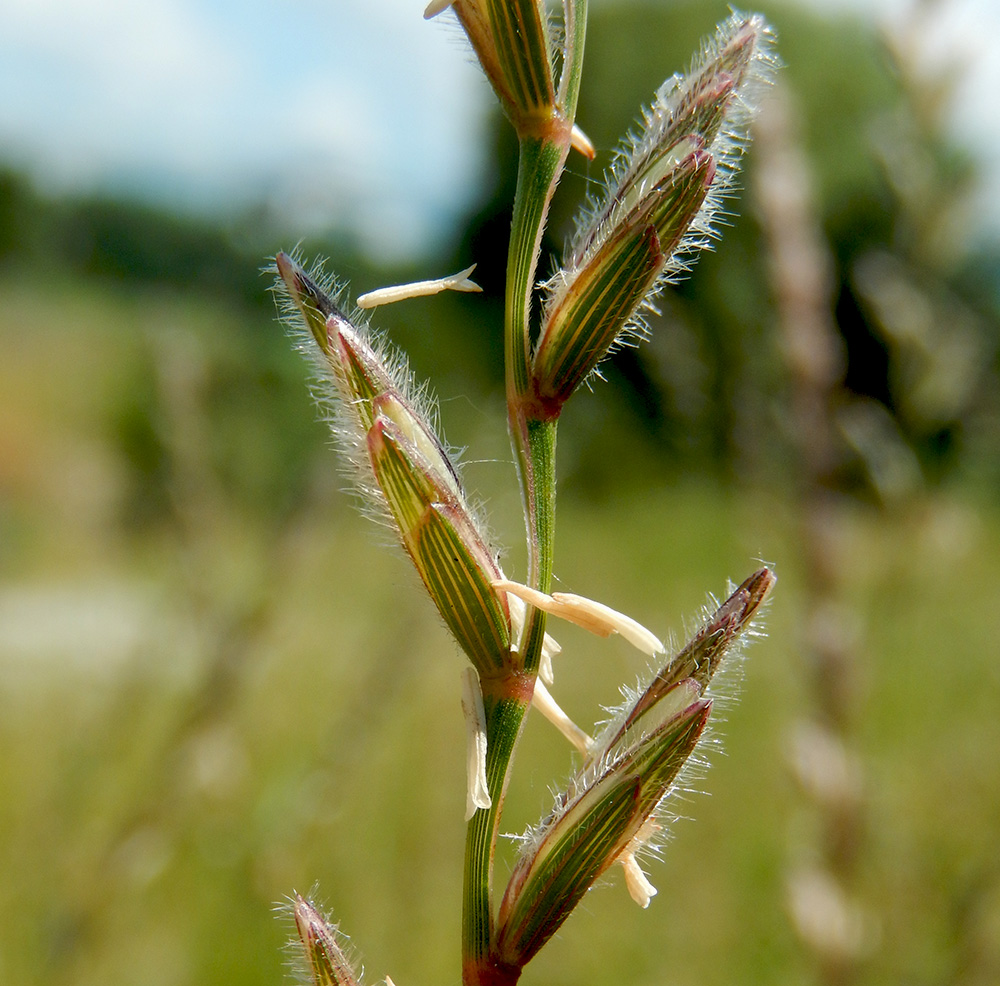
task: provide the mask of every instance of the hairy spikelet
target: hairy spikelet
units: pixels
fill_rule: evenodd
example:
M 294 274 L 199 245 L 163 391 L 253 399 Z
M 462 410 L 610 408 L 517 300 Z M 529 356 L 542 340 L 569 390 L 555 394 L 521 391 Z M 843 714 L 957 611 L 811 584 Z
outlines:
M 747 640 L 762 635 L 762 614 L 775 580 L 771 569 L 763 567 L 738 586 L 730 584 L 722 604 L 710 599 L 684 647 L 665 665 L 649 668 L 644 679 L 621 689 L 623 704 L 611 709 L 595 739 L 593 750 L 563 789 L 555 794 L 552 811 L 538 824 L 519 837 L 521 860 L 530 860 L 566 811 L 611 775 L 662 725 L 707 698 L 714 703 L 732 688 L 717 688 L 717 670 L 737 667 Z M 706 723 L 697 742 L 648 815 L 651 822 L 633 848 L 638 855 L 657 855 L 670 834 L 671 823 L 680 817 L 674 805 L 696 789 L 697 782 L 705 776 L 711 752 L 721 744 L 708 724 L 719 719 L 714 715 Z
M 684 255 L 709 245 L 717 235 L 714 224 L 726 195 L 734 192 L 734 179 L 750 139 L 750 127 L 756 115 L 762 91 L 768 86 L 778 65 L 772 31 L 760 15 L 732 14 L 703 45 L 687 73 L 670 76 L 658 89 L 650 106 L 642 110 L 641 127 L 625 135 L 605 178 L 606 194 L 599 200 L 592 199 L 577 217 L 576 229 L 567 252 L 567 270 L 582 267 L 612 229 L 626 189 L 642 174 L 657 153 L 686 137 L 699 136 L 716 162 L 716 175 L 708 197 L 677 252 L 675 264 L 684 264 Z M 725 102 L 716 113 L 704 105 L 708 102 Z M 720 93 L 725 99 L 712 98 Z
M 310 393 L 332 435 L 342 468 L 350 483 L 348 491 L 354 494 L 363 512 L 380 525 L 393 526 L 383 495 L 374 479 L 368 450 L 366 429 L 357 412 L 354 400 L 345 391 L 343 374 L 337 361 L 331 359 L 317 335 L 316 328 L 303 313 L 303 306 L 290 292 L 286 278 L 276 264 L 267 269 L 275 277 L 273 292 L 277 300 L 280 315 L 298 351 L 310 367 Z M 326 315 L 335 313 L 348 322 L 363 344 L 369 348 L 385 373 L 392 387 L 436 435 L 440 435 L 439 406 L 428 385 L 416 381 L 406 356 L 386 338 L 384 333 L 372 327 L 368 313 L 348 301 L 348 284 L 325 270 L 325 261 L 320 257 L 307 268 L 299 251 L 295 249 L 285 260 L 321 300 L 320 305 Z M 457 483 L 462 486 L 457 452 L 442 442 L 442 446 Z
M 686 74 L 671 76 L 657 91 L 651 105 L 643 111 L 640 127 L 625 137 L 606 176 L 606 192 L 600 199 L 592 199 L 578 216 L 575 232 L 567 249 L 565 265 L 545 284 L 547 313 L 557 310 L 574 283 L 619 233 L 640 200 L 654 190 L 668 169 L 672 154 L 677 161 L 690 152 L 702 155 L 714 164 L 714 175 L 701 203 L 681 237 L 664 252 L 661 265 L 648 290 L 619 327 L 603 355 L 648 337 L 647 316 L 656 313 L 655 300 L 660 292 L 690 270 L 700 251 L 710 248 L 725 217 L 724 202 L 735 190 L 735 178 L 750 138 L 750 129 L 761 94 L 777 67 L 773 33 L 760 15 L 733 14 L 705 44 Z
M 491 586 L 502 575 L 494 551 L 467 500 L 458 471 L 437 432 L 437 408 L 424 389 L 415 385 L 405 358 L 374 333 L 356 312 L 353 320 L 344 314 L 336 297 L 324 291 L 334 283 L 320 272 L 307 272 L 292 257 L 279 253 L 275 259 L 279 289 L 288 297 L 291 320 L 318 376 L 313 391 L 330 424 L 344 461 L 349 463 L 354 487 L 371 515 L 385 523 L 408 555 L 444 621 L 475 667 L 492 672 L 509 660 L 511 620 L 506 597 Z

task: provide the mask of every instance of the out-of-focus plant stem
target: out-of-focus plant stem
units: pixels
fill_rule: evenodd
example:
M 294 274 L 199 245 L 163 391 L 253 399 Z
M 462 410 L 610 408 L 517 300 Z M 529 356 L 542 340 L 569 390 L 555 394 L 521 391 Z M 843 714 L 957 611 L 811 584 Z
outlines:
M 802 641 L 813 707 L 791 737 L 791 762 L 800 784 L 810 800 L 818 834 L 807 852 L 813 859 L 792 858 L 789 877 L 789 908 L 794 926 L 814 958 L 821 982 L 829 986 L 846 986 L 857 981 L 870 930 L 855 893 L 863 817 L 861 768 L 850 737 L 856 702 L 857 655 L 852 644 L 853 615 L 839 599 L 847 572 L 842 541 L 843 506 L 830 481 L 843 455 L 833 425 L 844 359 L 832 311 L 831 262 L 815 214 L 809 171 L 797 133 L 790 94 L 777 86 L 759 123 L 757 205 L 769 244 L 771 275 L 780 321 L 781 341 L 790 387 L 797 481 L 801 508 L 803 569 L 810 573 L 802 615 L 806 639 Z

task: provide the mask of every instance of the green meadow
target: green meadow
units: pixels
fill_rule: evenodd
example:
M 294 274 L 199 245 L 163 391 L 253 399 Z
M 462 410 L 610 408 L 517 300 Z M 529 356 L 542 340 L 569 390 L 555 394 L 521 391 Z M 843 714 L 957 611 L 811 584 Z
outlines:
M 290 919 L 279 910 L 288 893 L 316 888 L 356 944 L 371 983 L 389 973 L 400 986 L 457 984 L 464 790 L 459 656 L 400 553 L 354 509 L 307 394 L 305 370 L 269 317 L 174 289 L 117 291 L 96 281 L 20 275 L 0 283 L 0 936 L 0 981 L 7 985 L 273 984 L 285 981 Z M 679 641 L 707 601 L 766 559 L 779 575 L 765 630 L 726 677 L 709 768 L 689 780 L 669 847 L 648 869 L 660 895 L 642 913 L 612 872 L 525 973 L 527 986 L 592 983 L 793 984 L 817 981 L 814 959 L 793 934 L 786 910 L 788 873 L 813 853 L 823 821 L 790 770 L 791 736 L 814 713 L 801 619 L 809 579 L 799 506 L 786 483 L 656 471 L 613 446 L 600 459 L 615 482 L 595 491 L 574 470 L 571 442 L 558 522 L 556 574 L 562 587 L 600 597 Z M 853 636 L 852 716 L 843 729 L 859 761 L 862 784 L 851 890 L 864 912 L 862 983 L 990 983 L 1000 971 L 1000 651 L 1000 506 L 993 491 L 958 481 L 883 508 L 846 496 L 836 511 L 837 598 Z M 466 482 L 488 496 L 489 517 L 512 571 L 520 565 L 519 518 L 499 395 L 442 400 L 445 432 L 468 445 Z M 620 640 L 602 641 L 565 628 L 554 694 L 588 728 L 645 666 Z M 533 714 L 521 750 L 506 819 L 514 835 L 539 819 L 574 762 L 564 740 Z M 587 396 L 573 428 L 587 429 Z
M 766 5 L 779 37 L 787 119 L 755 139 L 721 242 L 663 302 L 648 343 L 620 352 L 560 420 L 556 587 L 599 599 L 680 644 L 707 605 L 766 561 L 779 577 L 762 629 L 720 681 L 706 763 L 682 781 L 670 843 L 646 868 L 659 892 L 645 912 L 634 905 L 615 866 L 525 971 L 523 986 L 996 986 L 1000 968 L 1000 249 L 975 223 L 981 174 L 949 117 L 963 68 L 920 61 L 935 20 L 900 23 L 894 36 L 854 20 L 827 21 L 797 5 Z M 465 791 L 460 655 L 391 535 L 359 512 L 309 392 L 309 371 L 275 318 L 261 259 L 300 241 L 266 205 L 234 218 L 175 216 L 119 198 L 47 198 L 28 177 L 0 168 L 0 985 L 13 986 L 274 986 L 291 980 L 289 894 L 314 892 L 350 937 L 370 984 L 458 986 Z M 484 131 L 489 157 L 463 229 L 403 270 L 379 270 L 348 230 L 331 229 L 302 253 L 331 256 L 354 292 L 454 272 L 475 261 L 483 295 L 421 299 L 378 311 L 376 321 L 439 395 L 442 424 L 512 578 L 524 577 L 525 543 L 505 418 L 500 322 L 516 148 L 499 112 Z M 622 134 L 725 11 L 706 4 L 593 3 L 579 118 L 602 155 L 593 165 L 574 157 L 556 196 L 543 258 L 558 256 L 579 200 L 592 193 Z M 553 696 L 588 731 L 648 668 L 622 640 L 549 625 L 561 644 Z M 565 741 L 536 713 L 529 714 L 503 821 L 513 837 L 541 819 L 576 762 Z M 816 324 L 832 344 L 831 371 L 810 393 L 830 454 L 822 469 L 804 458 L 801 385 Z M 759 161 L 786 165 L 769 198 Z M 496 871 L 503 881 L 517 846 L 505 839 Z

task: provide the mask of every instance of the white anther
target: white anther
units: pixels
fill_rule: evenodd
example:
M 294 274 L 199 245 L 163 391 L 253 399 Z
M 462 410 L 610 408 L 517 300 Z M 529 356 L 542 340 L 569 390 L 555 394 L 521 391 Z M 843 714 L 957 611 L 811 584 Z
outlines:
M 486 760 L 487 744 L 485 711 L 477 673 L 474 668 L 468 667 L 463 670 L 462 707 L 466 723 L 467 741 L 467 799 L 465 821 L 469 821 L 477 809 L 491 807 L 492 803 L 486 779 Z
M 599 636 L 606 637 L 617 632 L 641 651 L 651 656 L 665 652 L 663 644 L 653 633 L 633 619 L 599 602 L 571 593 L 557 592 L 549 595 L 510 580 L 497 580 L 492 583 L 494 587 L 519 597 L 527 603 L 550 614 L 567 620 Z
M 554 678 L 552 659 L 561 652 L 561 646 L 550 634 L 544 633 L 538 673 L 539 677 L 548 685 L 553 684 Z M 512 635 L 511 652 L 517 652 L 523 627 L 526 609 L 524 601 L 510 592 L 508 598 L 512 628 Z
M 541 680 L 536 680 L 531 703 L 563 734 L 565 738 L 586 757 L 594 747 L 594 740 L 574 723 L 555 701 L 551 694 Z
M 644 909 L 648 907 L 651 899 L 658 892 L 643 872 L 635 856 L 636 852 L 661 830 L 661 826 L 652 818 L 647 818 L 638 831 L 616 860 L 622 865 L 625 875 L 626 886 L 632 899 Z
M 594 145 L 590 139 L 586 134 L 575 122 L 571 130 L 571 146 L 589 160 L 593 160 L 596 156 L 596 150 Z
M 357 298 L 356 303 L 359 308 L 367 309 L 411 298 L 432 295 L 448 290 L 463 292 L 481 292 L 482 288 L 468 278 L 477 266 L 474 264 L 457 274 L 437 279 L 413 282 L 406 284 L 386 287 L 368 292 Z
M 425 9 L 423 16 L 426 19 L 431 19 L 444 11 L 451 6 L 454 0 L 431 0 Z
M 643 872 L 636 859 L 634 853 L 627 851 L 621 854 L 618 859 L 624 869 L 626 886 L 631 897 L 638 905 L 644 909 L 648 907 L 651 899 L 658 891 L 650 882 Z

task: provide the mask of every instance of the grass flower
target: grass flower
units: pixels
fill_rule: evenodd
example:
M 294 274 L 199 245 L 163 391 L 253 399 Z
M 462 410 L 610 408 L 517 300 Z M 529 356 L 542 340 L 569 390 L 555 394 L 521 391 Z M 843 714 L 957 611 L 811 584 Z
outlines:
M 645 909 L 656 892 L 635 858 L 664 831 L 656 816 L 662 814 L 676 779 L 697 746 L 710 716 L 712 701 L 704 692 L 723 658 L 747 631 L 775 581 L 770 569 L 761 569 L 734 591 L 704 622 L 686 646 L 656 675 L 648 687 L 635 695 L 595 741 L 587 738 L 584 764 L 557 800 L 551 815 L 529 836 L 509 881 L 500 910 L 497 959 L 501 965 L 522 966 L 556 931 L 592 884 L 616 862 L 623 866 L 630 895 Z
M 306 345 L 314 341 L 319 350 L 316 361 L 338 398 L 326 397 L 337 438 L 354 466 L 358 488 L 395 531 L 449 629 L 474 665 L 482 671 L 502 669 L 510 652 L 510 614 L 505 595 L 491 586 L 502 574 L 463 489 L 458 472 L 434 426 L 436 414 L 425 393 L 414 387 L 403 360 L 375 344 L 366 328 L 350 321 L 319 283 L 286 255 L 278 254 L 277 268 L 291 307 L 308 330 Z
M 553 73 L 553 57 L 548 16 L 544 0 L 455 0 L 445 3 L 435 0 L 425 10 L 425 17 L 433 17 L 450 7 L 458 18 L 480 63 L 502 106 L 519 131 L 530 126 L 530 120 L 547 117 L 555 107 L 556 89 Z
M 765 567 L 758 570 L 733 591 L 726 600 L 711 613 L 684 647 L 659 671 L 642 691 L 636 694 L 619 716 L 611 721 L 598 741 L 595 757 L 608 756 L 629 743 L 635 735 L 654 729 L 664 716 L 674 715 L 674 708 L 692 701 L 694 693 L 704 691 L 727 656 L 731 656 L 739 646 L 743 635 L 753 635 L 753 620 L 773 588 L 776 578 L 771 570 Z
M 518 166 L 504 297 L 503 344 L 508 429 L 524 515 L 527 555 L 524 582 L 506 577 L 437 426 L 437 411 L 425 388 L 415 385 L 404 358 L 371 329 L 360 309 L 452 290 L 478 291 L 470 267 L 454 276 L 384 288 L 364 296 L 348 311 L 335 281 L 282 253 L 275 260 L 283 307 L 316 371 L 314 391 L 328 416 L 358 490 L 406 551 L 444 622 L 473 665 L 464 669 L 461 703 L 466 725 L 466 835 L 462 920 L 462 986 L 514 986 L 526 964 L 557 931 L 597 879 L 619 864 L 630 896 L 645 909 L 657 892 L 640 863 L 664 832 L 665 807 L 705 732 L 714 702 L 709 690 L 716 670 L 752 630 L 752 620 L 775 582 L 770 570 L 762 567 L 712 610 L 689 642 L 637 689 L 623 689 L 625 703 L 594 738 L 570 720 L 549 691 L 559 644 L 546 630 L 549 617 L 564 619 L 603 637 L 618 634 L 651 658 L 665 653 L 661 639 L 634 619 L 604 604 L 574 593 L 551 591 L 555 547 L 556 427 L 563 405 L 614 346 L 642 330 L 642 312 L 713 236 L 713 221 L 746 145 L 757 91 L 774 65 L 771 34 L 762 17 L 732 14 L 683 76 L 672 77 L 658 90 L 640 133 L 628 138 L 610 171 L 606 195 L 583 213 L 562 269 L 547 283 L 542 306 L 536 304 L 536 272 L 549 206 L 571 147 L 592 159 L 595 149 L 575 120 L 586 30 L 587 0 L 431 0 L 424 17 L 454 12 L 518 137 Z M 546 818 L 526 838 L 498 905 L 494 899 L 496 846 L 516 749 L 531 705 L 548 718 L 575 748 L 578 767 Z M 296 896 L 294 913 L 315 986 L 357 986 L 333 929 L 308 901 Z
M 712 222 L 726 193 L 732 190 L 733 178 L 746 145 L 760 89 L 769 79 L 775 64 L 772 35 L 762 17 L 735 14 L 719 28 L 685 77 L 675 76 L 663 83 L 645 114 L 643 131 L 626 139 L 609 176 L 604 199 L 582 213 L 563 268 L 549 281 L 542 328 L 532 367 L 536 397 L 548 414 L 556 415 L 567 399 L 615 346 L 643 334 L 642 314 L 659 291 L 689 267 L 698 250 L 708 247 L 714 234 Z
M 341 945 L 339 932 L 308 899 L 296 894 L 292 901 L 292 909 L 297 932 L 304 950 L 312 986 L 358 986 L 359 980 L 355 975 L 344 949 Z
M 496 951 L 499 965 L 521 968 L 559 928 L 595 881 L 627 851 L 661 801 L 696 745 L 708 720 L 711 702 L 698 699 L 619 757 L 558 801 L 552 814 L 528 842 L 528 847 L 515 866 L 500 907 Z

